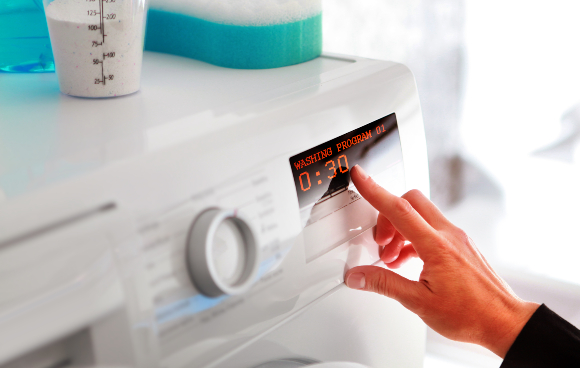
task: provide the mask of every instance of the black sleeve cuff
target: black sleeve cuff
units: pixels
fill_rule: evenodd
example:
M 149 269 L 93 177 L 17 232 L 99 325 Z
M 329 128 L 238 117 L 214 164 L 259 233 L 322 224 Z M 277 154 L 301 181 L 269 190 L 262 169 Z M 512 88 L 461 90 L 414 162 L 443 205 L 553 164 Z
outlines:
M 528 368 L 553 367 L 563 368 L 568 367 L 580 368 L 580 331 L 572 325 L 542 304 L 532 316 L 520 333 L 509 350 L 500 368 L 515 368 L 524 367 Z

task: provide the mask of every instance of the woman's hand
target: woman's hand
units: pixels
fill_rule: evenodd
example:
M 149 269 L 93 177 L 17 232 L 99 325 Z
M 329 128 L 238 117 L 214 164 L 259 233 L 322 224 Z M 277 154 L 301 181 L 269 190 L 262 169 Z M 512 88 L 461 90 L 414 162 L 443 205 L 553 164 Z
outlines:
M 435 205 L 418 190 L 413 190 L 400 197 L 394 196 L 378 185 L 357 165 L 351 171 L 352 180 L 362 196 L 379 211 L 375 239 L 378 245 L 384 247 L 380 252 L 381 259 L 391 268 L 398 267 L 411 257 L 419 257 L 425 262 L 418 282 L 411 281 L 389 270 L 374 266 L 359 266 L 348 271 L 345 276 L 346 285 L 351 288 L 375 292 L 397 300 L 405 307 L 416 314 L 435 331 L 450 339 L 482 345 L 503 358 L 522 329 L 539 305 L 519 299 L 502 279 L 493 270 L 468 236 L 445 218 Z

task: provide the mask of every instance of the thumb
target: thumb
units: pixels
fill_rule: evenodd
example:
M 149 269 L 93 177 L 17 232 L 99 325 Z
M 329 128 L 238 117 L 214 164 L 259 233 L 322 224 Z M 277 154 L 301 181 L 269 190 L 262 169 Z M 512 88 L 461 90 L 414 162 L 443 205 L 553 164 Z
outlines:
M 387 269 L 375 266 L 361 266 L 350 269 L 345 275 L 345 283 L 349 288 L 374 292 L 396 300 L 409 310 L 415 311 L 422 299 L 420 296 L 422 289 L 418 283 L 405 278 Z

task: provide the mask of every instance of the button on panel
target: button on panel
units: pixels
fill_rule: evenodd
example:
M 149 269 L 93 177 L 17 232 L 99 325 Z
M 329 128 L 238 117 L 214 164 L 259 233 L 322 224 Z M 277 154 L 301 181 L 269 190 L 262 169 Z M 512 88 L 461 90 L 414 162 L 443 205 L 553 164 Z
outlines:
M 191 194 L 184 199 L 159 210 L 157 215 L 144 220 L 140 226 L 146 262 L 145 266 L 148 279 L 148 293 L 154 302 L 157 326 L 161 343 L 161 354 L 166 357 L 179 350 L 236 328 L 235 326 L 256 323 L 255 319 L 271 318 L 263 314 L 256 315 L 247 308 L 256 301 L 256 294 L 282 280 L 281 262 L 288 253 L 293 242 L 287 237 L 298 229 L 299 221 L 295 215 L 289 216 L 294 205 L 294 198 L 285 194 L 280 188 L 294 189 L 283 179 L 287 166 L 275 163 L 263 169 L 236 176 L 234 180 L 227 180 Z M 206 265 L 207 272 L 200 283 L 192 274 L 193 267 L 189 255 L 189 240 L 193 225 L 203 213 L 212 209 L 229 209 L 232 217 L 226 218 L 216 226 L 210 248 L 212 257 L 196 257 L 205 260 L 207 265 L 212 264 L 216 277 L 212 277 Z M 250 261 L 245 244 L 239 241 L 245 237 L 237 221 L 242 221 L 252 229 L 258 251 L 255 257 L 259 260 L 249 292 L 224 291 L 215 281 L 221 282 L 225 288 L 238 289 Z M 203 289 L 203 280 L 210 280 L 210 290 Z M 240 319 L 229 320 L 240 313 L 246 317 Z

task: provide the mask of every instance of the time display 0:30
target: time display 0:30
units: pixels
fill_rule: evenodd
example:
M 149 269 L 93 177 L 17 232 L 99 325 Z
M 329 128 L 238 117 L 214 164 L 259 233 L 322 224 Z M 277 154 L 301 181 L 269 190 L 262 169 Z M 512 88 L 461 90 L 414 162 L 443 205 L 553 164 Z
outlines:
M 365 154 L 386 130 L 383 118 L 322 144 L 296 155 L 290 158 L 299 203 L 301 208 L 310 203 L 314 203 L 330 190 L 332 181 L 342 177 L 349 179 L 348 173 L 350 168 L 358 163 Z
M 300 187 L 302 191 L 306 191 L 310 190 L 312 186 L 310 178 L 308 171 L 303 171 L 299 177 Z M 347 156 L 344 154 L 337 158 L 339 172 L 343 174 L 349 171 Z M 325 163 L 325 167 L 328 167 L 332 174 L 327 176 L 328 179 L 334 179 L 337 175 L 337 167 L 333 159 Z M 321 185 L 323 180 L 317 180 L 317 185 Z M 320 171 L 316 171 L 316 177 L 321 175 Z M 344 167 L 341 163 L 341 160 L 344 160 Z

